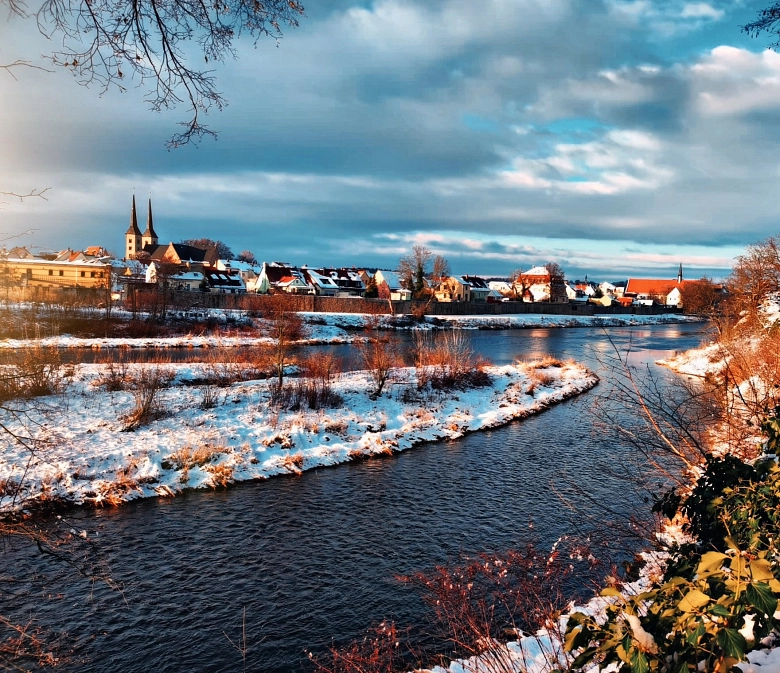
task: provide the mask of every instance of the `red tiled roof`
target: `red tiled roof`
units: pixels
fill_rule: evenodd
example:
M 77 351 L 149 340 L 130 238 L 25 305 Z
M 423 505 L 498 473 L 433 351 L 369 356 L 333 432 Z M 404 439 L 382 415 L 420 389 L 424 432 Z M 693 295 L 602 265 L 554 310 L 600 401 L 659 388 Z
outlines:
M 681 285 L 674 279 L 636 279 L 629 279 L 625 290 L 625 294 L 649 295 L 668 295 L 672 290 Z

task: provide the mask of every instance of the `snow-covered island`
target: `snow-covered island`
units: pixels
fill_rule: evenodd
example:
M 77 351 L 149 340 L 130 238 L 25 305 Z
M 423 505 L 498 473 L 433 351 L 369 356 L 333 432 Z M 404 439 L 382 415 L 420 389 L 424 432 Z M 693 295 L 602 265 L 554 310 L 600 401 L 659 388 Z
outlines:
M 369 394 L 373 385 L 368 371 L 339 374 L 330 385 L 338 403 L 329 408 L 293 410 L 271 404 L 272 383 L 268 380 L 243 381 L 223 387 L 192 385 L 203 378 L 202 364 L 165 364 L 162 376 L 166 383 L 156 396 L 155 409 L 148 421 L 135 427 L 130 420 L 139 402 L 133 390 L 107 390 L 105 365 L 74 365 L 63 393 L 37 398 L 35 405 L 9 429 L 32 440 L 33 452 L 4 433 L 0 445 L 0 509 L 31 509 L 53 503 L 102 505 L 155 496 L 171 496 L 185 489 L 224 486 L 234 481 L 257 480 L 404 450 L 424 442 L 457 438 L 466 433 L 496 427 L 527 416 L 596 386 L 598 377 L 578 363 L 547 360 L 484 369 L 490 380 L 485 386 L 417 394 L 415 368 L 394 369 L 391 382 L 376 400 Z M 143 371 L 160 373 L 162 365 L 128 364 L 123 376 L 143 381 Z

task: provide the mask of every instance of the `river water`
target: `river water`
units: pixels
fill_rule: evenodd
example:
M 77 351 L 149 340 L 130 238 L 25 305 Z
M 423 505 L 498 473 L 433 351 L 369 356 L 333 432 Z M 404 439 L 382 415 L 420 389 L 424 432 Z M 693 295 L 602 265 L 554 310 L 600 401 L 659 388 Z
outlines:
M 305 651 L 320 653 L 334 641 L 342 644 L 360 635 L 370 625 L 388 617 L 406 625 L 418 621 L 423 607 L 415 592 L 394 577 L 458 560 L 461 555 L 510 549 L 533 537 L 545 545 L 582 523 L 584 515 L 600 516 L 596 502 L 613 502 L 626 515 L 639 505 L 608 467 L 619 463 L 627 448 L 602 432 L 590 411 L 595 395 L 609 388 L 609 373 L 601 371 L 603 382 L 596 390 L 518 423 L 451 442 L 425 445 L 392 457 L 306 472 L 300 477 L 281 477 L 215 492 L 193 492 L 171 499 L 153 499 L 102 511 L 79 511 L 69 515 L 70 523 L 94 536 L 111 569 L 111 576 L 125 586 L 122 595 L 73 576 L 13 605 L 0 605 L 0 613 L 69 633 L 74 654 L 59 670 L 85 672 L 242 671 L 241 657 L 227 639 L 240 643 L 243 611 L 246 615 L 247 670 L 278 673 L 310 669 Z M 580 360 L 597 370 L 615 348 L 630 349 L 637 365 L 698 345 L 707 333 L 702 323 L 634 328 L 522 330 L 469 333 L 474 349 L 497 364 L 548 354 Z M 12 544 L 3 549 L 3 567 L 45 573 L 58 567 L 26 545 Z M 347 356 L 349 346 L 332 347 Z

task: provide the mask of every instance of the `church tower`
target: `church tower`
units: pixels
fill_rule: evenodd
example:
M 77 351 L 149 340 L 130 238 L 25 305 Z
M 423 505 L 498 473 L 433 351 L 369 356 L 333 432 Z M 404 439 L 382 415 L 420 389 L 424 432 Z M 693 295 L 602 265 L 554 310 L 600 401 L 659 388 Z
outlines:
M 683 279 L 683 270 L 682 263 L 680 263 L 678 273 L 677 281 L 678 283 L 682 283 Z
M 131 212 L 130 225 L 126 232 L 126 236 L 125 259 L 129 259 L 133 257 L 142 250 L 142 235 L 138 227 L 137 222 L 135 196 L 133 193 Z
M 149 196 L 148 206 L 147 225 L 146 229 L 143 234 L 142 243 L 144 249 L 147 245 L 153 248 L 158 245 L 158 237 L 154 230 L 153 225 L 152 209 L 151 200 L 151 196 Z

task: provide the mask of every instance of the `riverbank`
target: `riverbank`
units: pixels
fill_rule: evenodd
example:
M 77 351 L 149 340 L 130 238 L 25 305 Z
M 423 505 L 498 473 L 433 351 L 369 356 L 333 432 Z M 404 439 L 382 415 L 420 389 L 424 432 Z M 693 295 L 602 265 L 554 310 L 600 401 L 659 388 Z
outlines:
M 484 369 L 491 384 L 466 390 L 430 391 L 418 396 L 414 367 L 395 370 L 384 395 L 374 400 L 370 394 L 374 382 L 366 371 L 340 375 L 330 384 L 335 408 L 290 410 L 272 403 L 270 381 L 246 381 L 221 388 L 191 385 L 205 377 L 200 365 L 128 365 L 122 376 L 135 382 L 153 375 L 166 383 L 158 390 L 150 417 L 133 429 L 138 406 L 138 390 L 105 391 L 106 367 L 99 365 L 76 365 L 62 394 L 38 398 L 26 413 L 10 421 L 9 430 L 29 439 L 32 452 L 4 433 L 0 446 L 0 510 L 27 509 L 59 505 L 114 505 L 138 498 L 174 495 L 188 489 L 222 487 L 234 482 L 263 479 L 380 455 L 388 455 L 426 442 L 458 438 L 470 432 L 494 428 L 528 416 L 596 386 L 599 378 L 578 363 L 547 360 Z
M 428 317 L 420 323 L 407 316 L 375 316 L 364 314 L 325 314 L 303 313 L 307 335 L 297 343 L 302 346 L 309 345 L 346 344 L 366 340 L 362 332 L 369 330 L 433 330 L 440 329 L 495 330 L 550 328 L 585 328 L 628 327 L 702 322 L 701 318 L 676 314 L 664 314 L 652 316 L 583 316 L 579 317 L 529 314 L 505 316 L 458 316 L 434 318 Z M 186 333 L 179 336 L 153 337 L 126 337 L 86 338 L 66 334 L 35 339 L 0 339 L 0 349 L 17 349 L 28 347 L 33 340 L 36 345 L 51 348 L 113 349 L 118 348 L 192 348 L 246 347 L 272 343 L 271 339 L 262 336 L 260 328 L 237 335 L 225 334 L 200 334 Z M 201 315 L 200 319 L 225 322 L 225 312 L 215 312 L 215 315 Z M 263 319 L 254 319 L 254 323 L 259 327 Z

